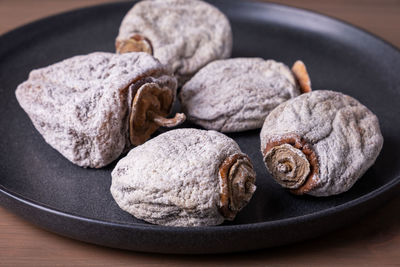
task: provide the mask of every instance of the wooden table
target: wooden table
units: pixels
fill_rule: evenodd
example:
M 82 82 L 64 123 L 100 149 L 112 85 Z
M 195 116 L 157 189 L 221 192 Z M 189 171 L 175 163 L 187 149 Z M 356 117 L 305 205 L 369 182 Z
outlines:
M 131 252 L 106 248 L 80 242 L 59 236 L 40 229 L 28 223 L 4 209 L 0 207 L 0 266 L 121 266 L 144 265 L 150 266 L 169 265 L 193 266 L 214 265 L 246 266 L 263 265 L 372 265 L 376 266 L 389 265 L 400 265 L 400 196 L 397 196 L 377 210 L 371 212 L 355 223 L 344 228 L 316 239 L 282 247 L 252 252 L 227 255 L 191 256 L 163 255 Z M 341 19 L 366 29 L 400 48 L 400 2 L 396 0 L 343 0 L 329 1 L 307 0 L 296 1 L 284 0 L 277 0 L 276 2 L 309 9 Z M 0 0 L 0 34 L 34 20 L 48 15 L 75 8 L 92 5 L 109 1 L 103 0 Z

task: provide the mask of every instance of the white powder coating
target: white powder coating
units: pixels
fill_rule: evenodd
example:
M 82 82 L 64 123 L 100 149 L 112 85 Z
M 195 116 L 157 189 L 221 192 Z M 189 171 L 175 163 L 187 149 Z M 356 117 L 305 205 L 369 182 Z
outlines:
M 378 119 L 369 109 L 353 98 L 338 92 L 321 90 L 308 93 L 283 103 L 271 112 L 266 119 L 261 132 L 261 150 L 264 151 L 266 144 L 279 139 L 289 134 L 297 134 L 310 144 L 318 159 L 319 169 L 317 184 L 308 194 L 315 196 L 327 196 L 341 193 L 347 191 L 374 163 L 383 145 L 383 139 L 380 129 Z
M 139 34 L 150 40 L 153 50 L 153 55 L 163 63 L 171 67 L 181 83 L 189 78 L 202 67 L 213 60 L 230 57 L 232 48 L 232 34 L 229 22 L 225 15 L 219 11 L 216 7 L 202 1 L 194 0 L 146 0 L 138 3 L 128 12 L 122 21 L 116 41 L 121 42 L 130 38 L 135 34 Z
M 28 80 L 18 86 L 16 96 L 22 108 L 26 111 L 36 128 L 43 136 L 45 141 L 73 163 L 85 167 L 93 167 L 98 168 L 106 165 L 116 159 L 123 151 L 131 146 L 129 140 L 129 113 L 132 100 L 140 85 L 145 82 L 154 82 L 173 91 L 175 96 L 177 86 L 176 80 L 160 62 L 147 53 L 131 53 L 120 55 L 109 53 L 97 52 L 91 54 L 73 57 L 41 69 L 33 70 L 30 74 Z
M 299 95 L 300 90 L 295 78 L 290 69 L 285 65 L 272 60 L 265 60 L 261 58 L 235 58 L 231 59 L 214 61 L 203 68 L 189 81 L 183 87 L 179 96 L 183 109 L 189 120 L 207 129 L 217 130 L 223 132 L 234 132 L 247 130 L 261 128 L 268 113 L 281 103 Z
M 138 218 L 154 224 L 174 226 L 193 226 L 216 225 L 224 222 L 224 217 L 219 213 L 221 185 L 219 175 L 219 167 L 226 158 L 237 153 L 243 154 L 234 140 L 218 132 L 193 129 L 176 129 L 162 134 L 131 150 L 128 155 L 119 161 L 112 173 L 112 179 L 111 192 L 115 200 L 121 208 Z

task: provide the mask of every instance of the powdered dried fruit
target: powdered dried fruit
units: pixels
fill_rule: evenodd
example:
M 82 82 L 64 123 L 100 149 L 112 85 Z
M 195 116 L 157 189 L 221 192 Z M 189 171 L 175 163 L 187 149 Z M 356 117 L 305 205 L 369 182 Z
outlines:
M 230 57 L 232 47 L 232 34 L 229 22 L 225 15 L 213 6 L 202 1 L 194 0 L 146 0 L 138 3 L 127 13 L 122 22 L 119 30 L 119 34 L 116 39 L 116 52 L 121 53 L 133 51 L 140 51 L 151 53 L 164 64 L 170 66 L 181 84 L 195 73 L 202 67 L 213 60 Z
M 145 53 L 132 53 L 120 55 L 109 53 L 98 52 L 87 55 L 76 56 L 44 68 L 33 70 L 30 74 L 28 80 L 17 87 L 16 95 L 21 106 L 28 114 L 36 128 L 48 143 L 75 164 L 85 167 L 93 167 L 98 168 L 106 165 L 114 160 L 123 152 L 133 145 L 137 145 L 145 142 L 159 126 L 169 126 L 174 125 L 184 120 L 184 115 L 178 115 L 173 119 L 165 119 L 171 109 L 176 93 L 177 82 L 170 72 L 156 59 Z
M 239 146 L 230 138 L 218 132 L 193 129 L 179 129 L 166 132 L 131 150 L 126 157 L 119 161 L 112 173 L 111 193 L 118 204 L 121 208 L 138 218 L 154 224 L 177 226 L 193 226 L 216 225 L 221 223 L 225 220 L 233 220 L 235 216 L 250 200 L 255 190 L 255 173 L 249 158 L 241 152 Z
M 347 191 L 374 163 L 383 145 L 383 141 L 377 117 L 366 107 L 353 98 L 338 92 L 328 91 L 314 91 L 300 96 L 281 104 L 268 115 L 264 123 L 261 133 L 261 148 L 267 168 L 277 182 L 295 194 L 307 194 L 315 196 L 326 196 L 338 194 Z
M 189 81 L 184 85 L 179 95 L 183 109 L 189 120 L 208 129 L 217 130 L 223 132 L 234 132 L 260 128 L 262 127 L 265 117 L 279 104 L 299 95 L 302 91 L 293 72 L 286 66 L 273 60 L 264 60 L 260 58 L 235 58 L 231 59 L 214 61 L 203 68 Z M 308 78 L 307 90 L 311 90 L 308 74 L 303 63 L 299 60 L 294 66 L 303 66 L 300 76 L 304 81 Z

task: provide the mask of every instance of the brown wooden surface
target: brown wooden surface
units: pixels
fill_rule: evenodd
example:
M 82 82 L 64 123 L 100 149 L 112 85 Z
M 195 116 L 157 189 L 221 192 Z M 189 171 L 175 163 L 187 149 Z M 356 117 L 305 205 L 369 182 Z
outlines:
M 0 266 L 152 266 L 169 265 L 192 266 L 215 265 L 221 266 L 290 265 L 364 265 L 372 266 L 400 265 L 400 196 L 397 196 L 379 209 L 371 212 L 357 222 L 344 228 L 316 239 L 278 248 L 229 255 L 192 256 L 162 255 L 132 252 L 105 248 L 76 241 L 56 235 L 40 229 L 28 223 L 4 209 L 0 207 Z M 285 0 L 277 0 L 276 2 L 308 9 L 342 19 L 365 29 L 400 47 L 400 0 L 340 0 L 330 1 L 308 0 L 295 1 Z M 0 34 L 42 17 L 75 8 L 107 2 L 107 0 L 0 0 Z

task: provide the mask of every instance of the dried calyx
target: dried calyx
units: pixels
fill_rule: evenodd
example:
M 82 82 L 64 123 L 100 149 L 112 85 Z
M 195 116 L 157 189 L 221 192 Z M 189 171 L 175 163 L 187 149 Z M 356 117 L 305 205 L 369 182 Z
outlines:
M 306 157 L 300 150 L 288 144 L 284 144 L 279 146 L 274 147 L 270 150 L 269 150 L 264 159 L 271 174 L 274 176 L 278 183 L 287 188 L 295 189 L 302 185 L 305 181 L 310 171 L 310 167 Z
M 285 188 L 291 189 L 292 193 L 297 194 L 303 194 L 313 189 L 318 178 L 317 178 L 319 167 L 316 155 L 309 144 L 298 136 L 296 135 L 290 135 L 273 142 L 268 143 L 263 153 L 264 157 L 264 160 L 269 171 L 276 181 Z
M 312 91 L 311 86 L 311 81 L 305 65 L 302 61 L 299 60 L 295 62 L 292 67 L 292 71 L 297 80 L 300 87 L 301 93 L 307 93 Z
M 121 41 L 117 41 L 116 44 L 116 52 L 122 54 L 122 53 L 135 52 L 145 52 L 151 55 L 153 55 L 153 48 L 151 42 L 145 37 L 139 34 L 134 35 L 128 39 Z
M 166 118 L 171 108 L 174 98 L 173 91 L 165 87 L 161 87 L 156 83 L 146 83 L 138 89 L 132 102 L 131 110 L 129 120 L 129 131 L 131 144 L 136 145 L 143 144 L 150 136 L 153 133 L 161 126 L 166 127 L 174 127 L 185 121 L 186 117 L 183 113 L 177 113 L 174 118 Z
M 256 190 L 255 181 L 256 176 L 251 163 L 247 156 L 239 154 L 234 155 L 226 158 L 219 168 L 219 175 L 221 180 L 220 207 L 220 212 L 227 220 L 233 220 L 237 213 L 239 211 L 249 202 L 255 190 Z

